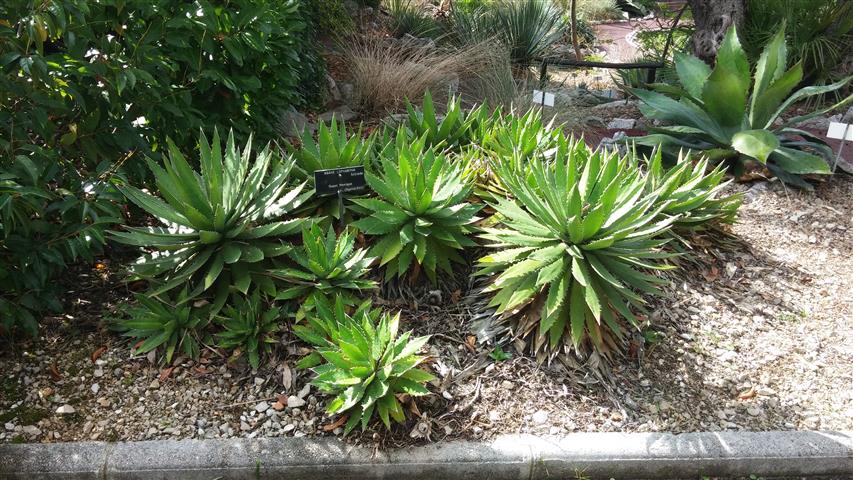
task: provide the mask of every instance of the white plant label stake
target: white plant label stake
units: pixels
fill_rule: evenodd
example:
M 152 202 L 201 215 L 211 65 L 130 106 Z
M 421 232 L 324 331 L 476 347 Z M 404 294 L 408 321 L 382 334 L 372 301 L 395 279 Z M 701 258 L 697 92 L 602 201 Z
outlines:
M 835 122 L 830 122 L 827 134 L 827 138 L 842 140 L 833 165 L 833 173 L 834 173 L 841 158 L 842 152 L 845 145 L 846 141 L 853 141 L 853 125 L 845 123 Z
M 532 100 L 533 102 L 541 105 L 553 107 L 555 104 L 555 98 L 554 94 L 534 89 L 533 92 L 533 96 Z

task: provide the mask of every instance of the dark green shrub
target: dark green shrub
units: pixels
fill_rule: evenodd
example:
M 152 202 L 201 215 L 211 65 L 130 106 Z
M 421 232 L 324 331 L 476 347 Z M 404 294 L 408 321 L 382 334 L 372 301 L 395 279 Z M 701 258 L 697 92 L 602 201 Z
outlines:
M 785 38 L 788 48 L 788 59 L 791 64 L 802 62 L 805 81 L 816 86 L 834 82 L 851 73 L 842 71 L 840 67 L 845 57 L 853 48 L 853 2 L 846 0 L 748 0 L 743 31 L 744 48 L 753 61 L 757 60 L 763 48 L 781 27 L 785 29 Z M 833 92 L 832 98 L 841 98 L 838 92 Z

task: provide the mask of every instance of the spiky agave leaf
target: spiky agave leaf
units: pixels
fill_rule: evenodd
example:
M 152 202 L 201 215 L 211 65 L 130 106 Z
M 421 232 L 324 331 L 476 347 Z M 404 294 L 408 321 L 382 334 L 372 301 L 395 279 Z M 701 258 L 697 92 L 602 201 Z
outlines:
M 252 157 L 251 139 L 241 152 L 234 144 L 233 133 L 229 135 L 224 153 L 221 147 L 219 135 L 215 132 L 211 144 L 202 134 L 199 144 L 201 172 L 194 171 L 176 146 L 169 140 L 169 155 L 162 167 L 149 160 L 161 198 L 131 186 L 120 187 L 125 196 L 165 225 L 161 227 L 128 227 L 123 231 L 110 232 L 113 239 L 121 243 L 149 249 L 130 269 L 135 276 L 153 280 L 156 284 L 150 295 L 154 296 L 188 285 L 190 300 L 208 291 L 215 291 L 214 310 L 221 308 L 231 290 L 247 293 L 253 283 L 269 294 L 275 294 L 274 281 L 266 273 L 270 259 L 286 254 L 292 247 L 281 238 L 299 231 L 306 220 L 301 218 L 282 218 L 301 204 L 311 194 L 303 192 L 304 183 L 292 188 L 287 185 L 293 162 L 282 157 L 268 146 Z
M 259 365 L 261 355 L 270 351 L 272 345 L 278 342 L 275 336 L 280 327 L 279 322 L 283 315 L 282 309 L 269 304 L 262 295 L 256 288 L 249 297 L 235 294 L 233 301 L 221 311 L 217 318 L 224 330 L 216 334 L 217 346 L 229 350 L 239 349 L 240 354 L 245 353 L 252 368 L 257 369 Z
M 513 197 L 494 203 L 502 225 L 497 228 L 488 228 L 482 236 L 498 251 L 479 260 L 482 267 L 478 274 L 493 276 L 493 282 L 484 290 L 495 293 L 490 304 L 504 320 L 513 320 L 517 338 L 533 336 L 532 349 L 540 360 L 573 349 L 578 352 L 590 346 L 604 355 L 615 349 L 625 332 L 626 323 L 636 329 L 643 323 L 634 312 L 643 310 L 642 293 L 657 294 L 662 280 L 648 271 L 670 268 L 662 260 L 672 255 L 660 250 L 667 241 L 664 235 L 679 216 L 660 217 L 668 202 L 659 203 L 657 194 L 645 192 L 646 181 L 640 171 L 631 167 L 629 160 L 607 151 L 591 151 L 581 142 L 569 141 L 561 137 L 552 163 L 535 156 L 524 175 L 506 168 L 498 171 L 501 180 Z
M 646 192 L 658 195 L 658 202 L 667 204 L 660 214 L 679 217 L 673 225 L 672 232 L 680 234 L 706 229 L 713 225 L 730 224 L 734 222 L 743 198 L 741 193 L 723 196 L 720 194 L 730 181 L 723 182 L 726 167 L 719 165 L 709 171 L 709 161 L 705 156 L 694 162 L 689 153 L 680 152 L 676 165 L 668 170 L 663 165 L 661 149 L 657 149 L 645 163 L 647 181 Z
M 394 148 L 384 148 L 381 160 L 381 171 L 380 175 L 366 174 L 367 182 L 377 194 L 377 198 L 354 199 L 353 202 L 364 210 L 365 217 L 353 224 L 367 235 L 380 236 L 378 242 L 373 246 L 370 254 L 380 258 L 380 265 L 385 266 L 386 281 L 396 276 L 401 277 L 416 266 L 422 269 L 431 281 L 435 282 L 436 270 L 452 272 L 451 262 L 464 262 L 458 251 L 475 243 L 467 237 L 473 231 L 477 213 L 481 207 L 466 202 L 472 190 L 471 179 L 463 174 L 464 166 L 459 162 L 424 146 L 424 137 L 413 141 L 398 133 Z
M 318 297 L 340 296 L 348 306 L 357 303 L 353 293 L 366 291 L 376 287 L 376 282 L 363 278 L 369 273 L 369 266 L 375 259 L 366 256 L 368 250 L 355 248 L 355 233 L 348 229 L 344 230 L 338 238 L 332 226 L 327 229 L 325 235 L 319 226 L 315 224 L 303 229 L 302 235 L 303 245 L 288 252 L 288 256 L 296 263 L 297 267 L 281 268 L 270 271 L 270 275 L 291 285 L 275 294 L 277 300 L 303 299 L 302 307 L 297 315 L 300 319 L 306 310 L 310 310 Z
M 361 308 L 352 317 L 344 312 L 342 303 L 338 302 L 334 318 L 326 309 L 318 309 L 317 313 L 325 317 L 319 320 L 335 329 L 335 334 L 326 339 L 326 344 L 317 347 L 317 351 L 324 362 L 313 369 L 317 375 L 312 382 L 321 391 L 336 396 L 327 405 L 327 412 L 334 414 L 349 414 L 345 428 L 345 434 L 360 424 L 364 430 L 374 415 L 378 415 L 385 426 L 390 429 L 390 419 L 400 422 L 405 421 L 405 411 L 397 395 L 405 394 L 413 397 L 430 394 L 423 384 L 434 379 L 433 375 L 418 367 L 426 358 L 416 354 L 429 340 L 428 336 L 412 338 L 410 331 L 398 336 L 399 315 L 382 314 L 377 322 L 369 307 Z

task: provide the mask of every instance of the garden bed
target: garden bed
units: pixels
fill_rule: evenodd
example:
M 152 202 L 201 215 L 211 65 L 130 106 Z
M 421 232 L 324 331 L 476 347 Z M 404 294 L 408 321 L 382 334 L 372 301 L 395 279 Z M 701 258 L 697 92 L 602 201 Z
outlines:
M 735 185 L 732 190 L 746 190 L 746 200 L 730 238 L 706 243 L 701 260 L 687 261 L 664 297 L 653 301 L 657 341 L 616 361 L 610 378 L 602 380 L 584 370 L 571 370 L 558 363 L 540 365 L 506 347 L 513 357 L 499 362 L 488 356 L 493 347 L 470 342 L 470 311 L 463 290 L 448 296 L 424 291 L 418 301 L 376 300 L 390 309 L 402 308 L 405 328 L 431 335 L 431 368 L 439 379 L 429 386 L 434 394 L 417 401 L 422 420 L 394 426 L 390 435 L 380 428 L 350 435 L 353 440 L 398 445 L 456 438 L 481 438 L 503 433 L 558 434 L 577 431 L 672 431 L 853 429 L 853 395 L 850 390 L 853 355 L 853 235 L 853 180 L 841 174 L 809 193 L 784 189 L 778 182 Z M 282 347 L 254 374 L 242 358 L 233 362 L 211 349 L 204 350 L 200 361 L 179 360 L 167 371 L 147 357 L 131 358 L 129 344 L 103 327 L 102 316 L 132 294 L 123 283 L 118 260 L 67 277 L 66 315 L 46 320 L 38 340 L 2 353 L 0 371 L 4 372 L 0 394 L 0 441 L 5 442 L 340 435 L 341 429 L 321 409 L 326 399 L 307 387 L 308 374 L 293 367 L 303 347 L 296 339 L 285 333 Z

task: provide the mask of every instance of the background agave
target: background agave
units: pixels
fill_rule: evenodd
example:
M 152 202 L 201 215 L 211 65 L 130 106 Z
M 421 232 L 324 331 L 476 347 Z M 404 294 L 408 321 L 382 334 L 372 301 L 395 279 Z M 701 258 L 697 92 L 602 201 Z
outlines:
M 473 231 L 480 207 L 466 201 L 472 189 L 470 180 L 464 175 L 462 165 L 431 149 L 425 149 L 423 137 L 410 142 L 405 135 L 398 135 L 395 149 L 386 148 L 381 159 L 381 176 L 368 173 L 366 179 L 379 198 L 353 199 L 354 203 L 363 209 L 367 216 L 353 224 L 363 233 L 381 237 L 371 250 L 372 255 L 380 258 L 380 265 L 385 265 L 386 281 L 395 276 L 402 276 L 413 267 L 423 270 L 433 283 L 436 279 L 436 269 L 451 272 L 451 262 L 463 262 L 457 251 L 475 244 L 466 236 Z
M 347 305 L 356 304 L 356 299 L 351 294 L 375 288 L 375 282 L 362 278 L 369 273 L 369 266 L 375 259 L 366 256 L 367 250 L 355 248 L 355 235 L 349 230 L 344 230 L 338 238 L 333 228 L 329 227 L 325 235 L 317 224 L 309 228 L 305 228 L 302 233 L 303 245 L 288 252 L 288 256 L 297 264 L 299 268 L 280 268 L 271 272 L 275 277 L 292 285 L 279 291 L 276 296 L 276 300 L 303 299 L 303 307 L 310 306 L 315 302 L 317 296 L 329 296 L 336 295 L 344 300 Z M 300 313 L 307 309 L 301 308 Z
M 658 196 L 658 203 L 666 205 L 660 214 L 678 217 L 673 226 L 671 233 L 685 233 L 692 231 L 704 230 L 716 224 L 730 224 L 734 222 L 743 197 L 741 193 L 722 196 L 721 191 L 731 182 L 723 182 L 725 169 L 721 164 L 708 172 L 708 159 L 704 157 L 694 162 L 689 155 L 680 154 L 675 167 L 670 169 L 664 169 L 661 150 L 657 149 L 645 165 L 647 178 L 646 191 Z
M 111 231 L 112 238 L 118 242 L 154 250 L 143 255 L 131 268 L 132 274 L 158 282 L 150 295 L 154 296 L 181 286 L 189 285 L 189 298 L 196 297 L 209 289 L 215 291 L 214 311 L 222 307 L 231 289 L 247 294 L 251 284 L 256 283 L 269 294 L 275 294 L 276 287 L 266 271 L 269 259 L 286 254 L 292 247 L 280 238 L 298 232 L 306 220 L 299 218 L 279 219 L 295 209 L 311 193 L 301 194 L 305 183 L 290 189 L 288 181 L 293 162 L 281 159 L 277 153 L 268 147 L 258 153 L 252 163 L 251 140 L 242 152 L 235 147 L 233 135 L 229 135 L 225 151 L 221 151 L 219 135 L 215 132 L 210 145 L 202 134 L 199 144 L 201 173 L 196 173 L 173 143 L 169 147 L 170 154 L 164 168 L 148 160 L 163 200 L 130 186 L 121 187 L 121 191 L 133 202 L 163 223 L 165 227 L 128 227 L 123 231 Z
M 448 149 L 458 149 L 460 145 L 470 143 L 470 132 L 474 123 L 481 115 L 486 114 L 482 105 L 469 112 L 465 112 L 462 108 L 461 101 L 457 98 L 449 98 L 445 114 L 440 118 L 436 111 L 430 92 L 426 91 L 424 95 L 423 103 L 420 109 L 416 109 L 409 101 L 406 106 L 408 114 L 406 122 L 409 134 L 415 138 L 424 138 L 427 147 L 434 147 L 439 150 Z
M 423 384 L 435 378 L 430 373 L 417 367 L 426 359 L 415 354 L 427 343 L 429 337 L 411 338 L 411 331 L 398 336 L 399 314 L 392 316 L 383 313 L 375 324 L 376 315 L 367 307 L 361 308 L 351 317 L 343 311 L 343 304 L 339 301 L 335 314 L 325 308 L 317 309 L 322 325 L 315 332 L 327 328 L 330 334 L 327 338 L 303 336 L 306 340 L 315 342 L 319 356 L 326 362 L 314 368 L 317 377 L 311 382 L 322 391 L 336 396 L 327 406 L 328 413 L 345 413 L 349 415 L 345 428 L 346 434 L 359 424 L 365 429 L 374 414 L 378 415 L 386 427 L 390 429 L 390 419 L 400 422 L 405 421 L 405 412 L 397 395 L 420 396 L 430 394 Z
M 375 159 L 375 135 L 371 135 L 364 139 L 360 129 L 352 134 L 348 134 L 344 123 L 338 124 L 337 120 L 333 118 L 329 124 L 319 123 L 316 141 L 308 129 L 304 129 L 299 148 L 288 142 L 287 147 L 295 162 L 295 172 L 312 187 L 314 182 L 314 171 L 321 170 L 357 166 L 363 166 L 370 169 Z M 339 203 L 337 197 L 314 197 L 303 206 L 306 211 L 317 212 L 322 215 L 329 215 L 335 218 L 340 218 Z
M 805 87 L 793 92 L 804 76 L 801 62 L 786 70 L 787 53 L 783 28 L 778 32 L 764 50 L 756 66 L 754 80 L 750 80 L 750 66 L 733 26 L 727 33 L 718 52 L 716 65 L 712 71 L 703 61 L 689 55 L 677 55 L 675 60 L 677 72 L 684 89 L 663 84 L 653 84 L 654 91 L 636 89 L 632 91 L 643 103 L 641 110 L 646 116 L 664 121 L 672 125 L 652 129 L 653 134 L 635 139 L 638 143 L 651 146 L 661 145 L 673 156 L 679 148 L 701 151 L 710 158 L 720 160 L 734 160 L 734 174 L 741 174 L 744 161 L 754 161 L 767 165 L 771 172 L 784 181 L 805 188 L 811 188 L 801 176 L 805 174 L 829 174 L 832 151 L 821 139 L 791 126 L 846 104 L 853 100 L 853 94 L 837 104 L 776 123 L 781 115 L 795 103 L 808 97 L 837 90 L 849 83 L 850 77 L 832 85 Z
M 667 241 L 663 236 L 678 217 L 660 218 L 668 203 L 659 201 L 658 194 L 645 192 L 646 182 L 640 171 L 630 167 L 630 160 L 605 151 L 592 152 L 581 142 L 571 142 L 561 137 L 552 163 L 534 156 L 527 173 L 521 174 L 509 169 L 498 169 L 499 178 L 513 197 L 493 203 L 501 224 L 498 228 L 487 228 L 482 236 L 498 251 L 480 259 L 480 275 L 493 275 L 493 282 L 484 290 L 495 293 L 490 304 L 504 320 L 514 320 L 516 338 L 534 335 L 531 347 L 540 360 L 573 347 L 578 351 L 587 344 L 604 353 L 614 350 L 625 329 L 623 319 L 636 329 L 642 322 L 631 309 L 642 310 L 643 300 L 639 293 L 656 294 L 663 280 L 646 272 L 670 268 L 660 260 L 670 255 L 659 250 Z

